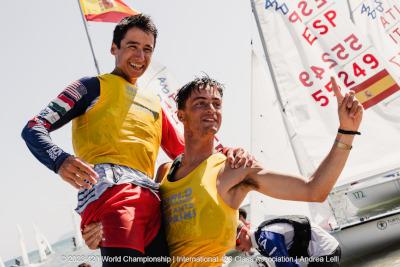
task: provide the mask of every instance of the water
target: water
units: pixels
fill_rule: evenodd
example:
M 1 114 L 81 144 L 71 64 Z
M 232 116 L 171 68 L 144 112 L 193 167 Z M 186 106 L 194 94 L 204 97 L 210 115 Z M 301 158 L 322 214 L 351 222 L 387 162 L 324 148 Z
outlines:
M 39 260 L 39 256 L 37 251 L 29 253 L 29 258 L 32 264 L 32 267 L 38 266 L 43 267 L 75 267 L 84 262 L 88 263 L 93 267 L 101 267 L 100 256 L 99 250 L 93 251 L 87 248 L 86 246 L 78 250 L 74 250 L 72 240 L 72 238 L 70 238 L 56 243 L 51 246 L 55 252 L 55 254 L 49 256 L 45 263 L 37 263 Z M 396 244 L 387 248 L 377 248 L 379 251 L 373 254 L 355 258 L 349 261 L 344 262 L 340 265 L 343 267 L 400 267 L 400 244 Z M 5 267 L 11 267 L 15 263 L 15 259 L 5 262 Z

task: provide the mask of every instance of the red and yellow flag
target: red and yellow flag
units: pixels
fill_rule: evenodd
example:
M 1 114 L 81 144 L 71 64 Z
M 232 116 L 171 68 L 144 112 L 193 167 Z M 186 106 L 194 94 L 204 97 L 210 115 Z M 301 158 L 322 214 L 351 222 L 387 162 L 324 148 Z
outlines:
M 369 108 L 383 100 L 391 95 L 396 92 L 400 90 L 400 87 L 386 70 L 387 69 L 383 69 L 383 70 L 373 76 L 367 80 L 356 86 L 350 89 L 354 91 L 356 97 L 362 104 L 365 109 Z
M 123 18 L 127 16 L 139 14 L 140 12 L 132 9 L 120 0 L 80 0 L 80 4 L 85 17 L 87 21 L 109 22 L 113 22 L 117 23 Z

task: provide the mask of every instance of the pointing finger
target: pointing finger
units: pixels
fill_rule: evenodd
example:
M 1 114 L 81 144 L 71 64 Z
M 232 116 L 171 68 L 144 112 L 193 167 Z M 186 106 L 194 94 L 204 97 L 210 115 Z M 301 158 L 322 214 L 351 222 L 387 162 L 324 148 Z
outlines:
M 335 77 L 331 77 L 332 89 L 337 99 L 338 105 L 340 106 L 342 102 L 344 97 L 343 96 L 338 85 L 337 84 L 335 79 L 333 78 Z
M 347 109 L 347 105 L 349 101 L 350 96 L 349 93 L 346 93 L 339 107 L 339 111 L 344 112 L 346 112 Z

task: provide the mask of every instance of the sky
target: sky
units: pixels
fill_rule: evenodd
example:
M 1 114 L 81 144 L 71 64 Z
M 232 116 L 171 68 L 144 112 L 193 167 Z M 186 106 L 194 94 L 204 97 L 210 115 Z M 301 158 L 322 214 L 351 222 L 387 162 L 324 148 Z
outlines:
M 34 116 L 64 89 L 71 82 L 82 77 L 96 75 L 96 71 L 94 66 L 77 1 L 60 0 L 56 1 L 42 0 L 40 1 L 6 1 L 2 4 L 0 20 L 0 30 L 3 40 L 0 44 L 0 63 L 2 102 L 0 106 L 0 117 L 2 124 L 0 143 L 3 150 L 1 161 L 3 177 L 0 189 L 0 257 L 6 260 L 20 254 L 16 224 L 20 224 L 29 251 L 35 249 L 33 225 L 34 222 L 52 244 L 73 230 L 72 211 L 76 204 L 76 191 L 68 184 L 62 181 L 60 177 L 39 163 L 28 150 L 20 135 L 22 129 L 28 120 Z M 167 66 L 180 85 L 205 72 L 226 85 L 223 110 L 225 117 L 220 135 L 225 145 L 234 145 L 249 149 L 250 141 L 249 101 L 251 40 L 255 32 L 254 24 L 249 1 L 216 0 L 186 1 L 171 0 L 167 1 L 151 0 L 124 0 L 128 5 L 151 16 L 159 29 L 159 35 L 153 59 Z M 102 73 L 110 72 L 114 65 L 113 57 L 109 52 L 114 24 L 108 23 L 90 23 L 89 29 Z M 53 141 L 68 152 L 72 153 L 70 124 L 52 133 Z

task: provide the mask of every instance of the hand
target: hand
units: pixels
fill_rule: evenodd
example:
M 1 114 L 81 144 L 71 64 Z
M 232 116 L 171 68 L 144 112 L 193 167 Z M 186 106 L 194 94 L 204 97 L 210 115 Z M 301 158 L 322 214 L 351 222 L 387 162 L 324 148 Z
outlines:
M 97 183 L 98 175 L 93 169 L 94 166 L 89 164 L 78 158 L 73 156 L 69 156 L 62 164 L 59 168 L 58 173 L 62 178 L 65 181 L 70 184 L 74 187 L 78 189 L 86 188 L 89 189 L 93 187 L 91 186 Z
M 103 239 L 103 234 L 102 227 L 101 223 L 92 223 L 90 224 L 85 226 L 85 227 L 82 233 L 82 236 L 85 241 L 85 243 L 90 249 L 94 250 L 98 248 L 100 244 Z
M 255 162 L 255 158 L 242 148 L 226 148 L 224 153 L 227 157 L 229 163 L 231 164 L 231 168 L 249 167 L 252 166 L 253 162 Z
M 351 131 L 357 131 L 360 125 L 362 118 L 364 109 L 362 105 L 355 97 L 354 91 L 351 91 L 343 96 L 334 78 L 331 76 L 332 87 L 334 92 L 337 99 L 338 106 L 338 110 L 340 125 L 340 129 Z

